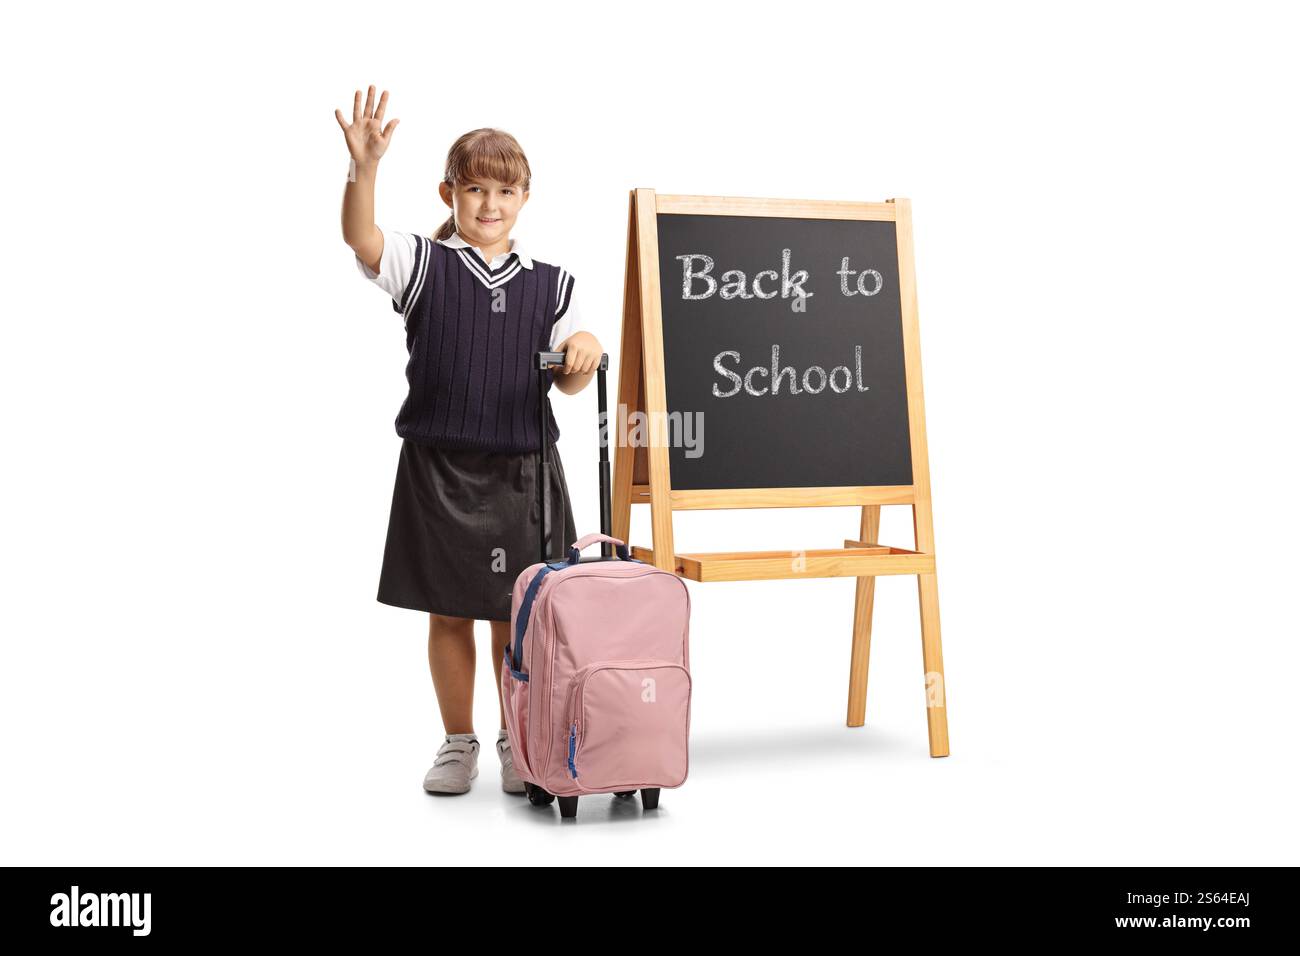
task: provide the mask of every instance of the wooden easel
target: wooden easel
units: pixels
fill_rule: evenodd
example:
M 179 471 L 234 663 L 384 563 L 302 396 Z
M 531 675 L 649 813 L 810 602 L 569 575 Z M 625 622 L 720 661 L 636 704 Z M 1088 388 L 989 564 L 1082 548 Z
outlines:
M 649 415 L 650 444 L 631 447 L 627 434 L 617 435 L 613 487 L 612 536 L 628 541 L 632 503 L 651 505 L 652 548 L 633 547 L 633 556 L 691 580 L 703 582 L 813 577 L 856 576 L 846 725 L 864 726 L 875 575 L 916 574 L 918 586 L 930 753 L 935 758 L 949 754 L 929 471 L 921 371 L 910 200 L 892 199 L 880 204 L 656 194 L 653 189 L 634 189 L 630 197 L 618 402 L 630 414 L 639 410 Z M 665 426 L 666 400 L 657 218 L 660 213 L 880 220 L 895 222 L 913 483 L 906 486 L 672 490 Z M 859 531 L 841 547 L 800 552 L 795 562 L 790 551 L 674 553 L 672 514 L 680 509 L 846 506 L 862 505 Z M 915 548 L 905 549 L 877 544 L 882 505 L 911 505 Z

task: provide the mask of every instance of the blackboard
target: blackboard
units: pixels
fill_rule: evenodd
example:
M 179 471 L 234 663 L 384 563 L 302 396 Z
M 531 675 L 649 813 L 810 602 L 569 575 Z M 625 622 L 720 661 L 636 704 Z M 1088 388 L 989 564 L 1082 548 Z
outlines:
M 912 470 L 895 223 L 886 221 L 660 213 L 657 222 L 666 401 L 669 417 L 671 486 L 674 490 L 912 485 Z M 773 346 L 778 348 L 779 392 L 772 394 Z

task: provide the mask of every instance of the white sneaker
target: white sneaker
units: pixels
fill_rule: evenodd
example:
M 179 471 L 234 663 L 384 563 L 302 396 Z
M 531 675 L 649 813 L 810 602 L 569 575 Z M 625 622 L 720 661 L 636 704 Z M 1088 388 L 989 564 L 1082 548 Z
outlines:
M 475 733 L 447 735 L 444 743 L 438 750 L 434 763 L 425 776 L 423 785 L 425 790 L 432 793 L 458 794 L 467 792 L 470 788 L 470 781 L 478 775 L 477 760 L 480 746 Z
M 507 730 L 500 730 L 496 746 L 498 754 L 501 761 L 501 770 L 502 790 L 508 793 L 525 793 L 525 787 L 522 780 L 515 771 L 513 764 L 513 756 Z

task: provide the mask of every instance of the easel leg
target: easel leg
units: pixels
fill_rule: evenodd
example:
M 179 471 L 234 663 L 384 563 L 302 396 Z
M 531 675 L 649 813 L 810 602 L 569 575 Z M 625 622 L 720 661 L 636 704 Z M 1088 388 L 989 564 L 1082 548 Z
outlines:
M 635 191 L 630 195 L 623 310 L 620 347 L 620 364 L 617 405 L 612 414 L 607 433 L 614 442 L 614 455 L 611 522 L 612 536 L 630 544 L 630 525 L 632 493 L 636 449 L 628 443 L 628 433 L 618 425 L 627 422 L 638 408 L 641 362 L 641 322 L 639 300 L 639 274 Z
M 875 583 L 874 576 L 856 578 L 856 585 L 847 713 L 847 727 L 859 727 L 864 725 Z M 859 540 L 868 543 L 875 543 L 878 537 L 880 516 L 880 506 L 863 506 Z
M 946 711 L 946 701 L 940 632 L 937 580 L 936 574 L 918 574 L 918 583 L 923 659 L 925 674 L 928 730 L 931 757 L 941 757 L 949 755 L 949 747 Z

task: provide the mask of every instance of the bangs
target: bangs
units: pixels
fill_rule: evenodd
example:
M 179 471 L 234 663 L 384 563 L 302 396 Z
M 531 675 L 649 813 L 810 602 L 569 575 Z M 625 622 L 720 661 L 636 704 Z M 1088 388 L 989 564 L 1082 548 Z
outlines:
M 496 133 L 489 133 L 476 137 L 465 144 L 465 148 L 455 158 L 447 172 L 452 183 L 461 184 L 471 180 L 483 180 L 490 179 L 527 190 L 529 184 L 530 172 L 527 162 L 513 137 L 504 137 Z

